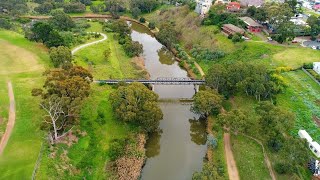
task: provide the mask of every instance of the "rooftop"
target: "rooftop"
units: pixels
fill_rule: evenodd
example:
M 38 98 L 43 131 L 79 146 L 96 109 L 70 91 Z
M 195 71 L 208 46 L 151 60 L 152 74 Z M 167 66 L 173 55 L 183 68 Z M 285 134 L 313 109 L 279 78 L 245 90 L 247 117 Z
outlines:
M 261 25 L 251 18 L 249 17 L 241 17 L 238 19 L 240 19 L 245 22 L 248 26 L 261 27 L 263 26 Z

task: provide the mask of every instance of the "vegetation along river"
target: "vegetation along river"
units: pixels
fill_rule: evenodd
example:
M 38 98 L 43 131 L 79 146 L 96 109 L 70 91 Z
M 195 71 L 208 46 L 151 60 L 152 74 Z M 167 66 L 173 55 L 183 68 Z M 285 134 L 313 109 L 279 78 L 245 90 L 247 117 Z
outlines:
M 170 102 L 161 102 L 160 106 L 163 112 L 164 117 L 160 124 L 161 133 L 153 133 L 148 140 L 146 147 L 146 153 L 148 158 L 142 172 L 142 180 L 156 180 L 158 179 L 165 180 L 173 179 L 178 180 L 191 179 L 193 172 L 201 170 L 206 151 L 206 126 L 204 121 L 198 121 L 199 116 L 190 111 L 190 105 L 183 104 L 176 101 Z M 179 67 L 178 62 L 174 61 L 174 56 L 155 39 L 148 31 L 145 27 L 135 23 L 132 23 L 132 39 L 139 42 L 143 45 L 145 64 L 151 79 L 155 79 L 159 77 L 187 77 L 187 72 Z M 193 85 L 184 86 L 170 85 L 156 85 L 154 89 L 161 99 L 168 99 L 191 98 L 195 92 Z

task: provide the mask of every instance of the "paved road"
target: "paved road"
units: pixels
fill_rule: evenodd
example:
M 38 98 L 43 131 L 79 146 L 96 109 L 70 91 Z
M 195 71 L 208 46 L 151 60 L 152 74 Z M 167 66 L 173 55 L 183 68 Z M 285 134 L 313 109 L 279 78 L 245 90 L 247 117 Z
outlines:
M 15 108 L 15 103 L 13 90 L 12 85 L 12 84 L 9 80 L 8 85 L 8 94 L 10 102 L 9 113 L 9 117 L 5 133 L 4 134 L 1 139 L 0 144 L 0 155 L 2 154 L 9 139 L 14 126 L 16 117 Z
M 231 147 L 230 133 L 224 133 L 224 145 L 225 153 L 227 164 L 227 166 L 229 177 L 230 180 L 240 180 L 239 174 L 238 171 L 236 164 Z
M 71 53 L 72 53 L 73 56 L 78 50 L 79 52 L 79 50 L 92 45 L 97 44 L 106 40 L 107 40 L 107 35 L 103 33 L 97 33 L 99 34 L 104 37 L 103 38 L 103 39 L 92 42 L 85 44 L 79 46 L 73 49 Z M 94 33 L 96 32 L 91 32 Z

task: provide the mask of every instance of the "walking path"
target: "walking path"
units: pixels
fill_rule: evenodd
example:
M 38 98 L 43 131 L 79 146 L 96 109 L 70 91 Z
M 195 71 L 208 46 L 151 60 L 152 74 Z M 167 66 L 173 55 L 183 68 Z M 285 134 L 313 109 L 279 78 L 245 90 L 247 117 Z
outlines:
M 240 180 L 239 174 L 238 171 L 231 147 L 230 133 L 224 133 L 224 146 L 226 159 L 227 163 L 227 166 L 229 177 L 230 180 Z
M 9 80 L 8 85 L 8 94 L 10 102 L 9 111 L 9 116 L 7 125 L 6 130 L 4 134 L 1 139 L 0 144 L 0 155 L 2 154 L 7 143 L 9 139 L 14 126 L 16 117 L 15 110 L 15 103 L 13 90 L 12 85 L 12 84 Z
M 272 180 L 276 180 L 276 178 L 275 174 L 271 165 L 271 163 L 265 151 L 265 149 L 262 143 L 262 142 L 257 139 L 247 135 L 243 134 L 242 135 L 255 141 L 260 145 L 261 145 L 263 151 L 264 157 L 267 167 L 269 171 L 270 177 L 271 175 Z
M 90 32 L 93 33 L 97 33 L 101 35 L 102 37 L 103 35 L 103 39 L 92 42 L 85 44 L 79 46 L 75 48 L 71 51 L 72 55 L 74 55 L 78 50 L 79 52 L 79 50 L 92 45 L 97 44 L 106 40 L 107 40 L 107 35 L 103 33 L 95 32 Z

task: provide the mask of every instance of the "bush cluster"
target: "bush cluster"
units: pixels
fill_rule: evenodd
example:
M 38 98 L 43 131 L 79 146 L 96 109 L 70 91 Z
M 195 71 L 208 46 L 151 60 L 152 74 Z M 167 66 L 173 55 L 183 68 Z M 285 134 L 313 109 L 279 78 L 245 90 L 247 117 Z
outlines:
M 208 61 L 213 61 L 224 57 L 225 55 L 224 51 L 218 50 L 213 51 L 206 48 L 202 48 L 199 46 L 194 46 L 191 51 L 191 54 L 196 60 L 201 61 L 201 60 Z

